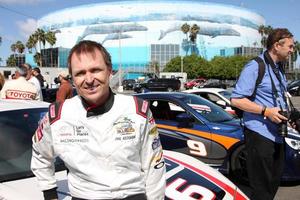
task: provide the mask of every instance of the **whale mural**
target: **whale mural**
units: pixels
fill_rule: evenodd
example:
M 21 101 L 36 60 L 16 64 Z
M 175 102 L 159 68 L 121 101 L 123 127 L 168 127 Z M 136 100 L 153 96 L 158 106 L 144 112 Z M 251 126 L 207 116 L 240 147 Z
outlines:
M 219 36 L 240 36 L 240 33 L 232 28 L 232 27 L 227 25 L 214 23 L 209 23 L 197 22 L 199 23 L 195 23 L 200 27 L 200 31 L 197 33 L 200 35 L 204 35 L 209 36 L 213 38 Z M 182 28 L 183 23 L 177 23 L 171 27 L 165 30 L 166 31 L 162 30 L 160 32 L 160 37 L 157 39 L 159 40 L 163 39 L 166 35 L 172 32 L 177 31 L 181 31 L 181 26 Z
M 136 23 L 133 23 L 129 24 L 104 24 L 89 26 L 88 25 L 81 36 L 80 35 L 77 41 L 79 41 L 85 38 L 86 36 L 94 34 L 105 34 L 120 33 L 136 31 L 146 31 L 148 30 L 147 27 L 140 25 Z
M 230 5 L 195 1 L 191 0 L 141 0 L 123 1 L 109 1 L 68 8 L 47 14 L 38 21 L 38 27 L 47 30 L 57 31 L 56 35 L 57 39 L 56 46 L 67 48 L 71 48 L 78 42 L 82 40 L 94 40 L 104 45 L 111 54 L 113 65 L 119 66 L 120 62 L 129 66 L 145 67 L 154 59 L 164 59 L 164 62 L 177 55 L 186 55 L 186 51 L 184 48 L 184 41 L 187 37 L 181 30 L 181 26 L 185 23 L 190 25 L 197 24 L 200 28 L 196 41 L 193 45 L 198 49 L 199 54 L 205 58 L 209 59 L 220 55 L 220 50 L 226 48 L 231 48 L 243 46 L 250 47 L 254 44 L 260 44 L 261 36 L 258 32 L 258 27 L 265 24 L 265 19 L 259 14 L 251 10 Z M 153 53 L 151 47 L 160 45 L 162 46 L 177 45 L 179 51 L 175 52 L 174 48 L 165 48 Z M 166 54 L 165 58 L 157 56 L 155 54 Z

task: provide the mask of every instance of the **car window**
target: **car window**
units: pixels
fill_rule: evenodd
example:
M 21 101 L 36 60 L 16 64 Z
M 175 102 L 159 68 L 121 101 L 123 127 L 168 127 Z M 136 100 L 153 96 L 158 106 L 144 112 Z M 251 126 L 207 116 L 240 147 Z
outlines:
M 206 119 L 211 122 L 221 122 L 228 121 L 233 119 L 233 116 L 229 114 L 220 107 L 209 101 L 199 97 L 199 96 L 192 94 L 188 94 L 190 95 L 184 95 L 183 99 L 182 97 L 182 101 L 183 101 L 195 110 L 200 114 Z
M 154 119 L 163 120 L 167 120 L 176 121 L 176 116 L 179 114 L 183 113 L 187 113 L 185 109 L 178 105 L 174 103 L 168 101 L 160 100 L 152 100 L 150 103 L 150 108 L 153 115 Z M 194 120 L 195 122 L 195 119 Z
M 30 169 L 30 165 L 32 152 L 32 137 L 38 125 L 38 121 L 46 114 L 47 108 L 41 108 L 37 109 L 27 109 L 10 111 L 0 112 L 0 174 L 0 182 L 11 180 L 18 179 L 26 177 L 33 175 Z
M 230 100 L 231 95 L 232 93 L 228 91 L 222 91 L 218 93 L 220 94 L 226 98 L 226 99 Z
M 219 100 L 221 99 L 221 98 L 214 94 L 208 93 L 207 96 L 208 96 L 208 100 L 209 100 L 215 103 Z

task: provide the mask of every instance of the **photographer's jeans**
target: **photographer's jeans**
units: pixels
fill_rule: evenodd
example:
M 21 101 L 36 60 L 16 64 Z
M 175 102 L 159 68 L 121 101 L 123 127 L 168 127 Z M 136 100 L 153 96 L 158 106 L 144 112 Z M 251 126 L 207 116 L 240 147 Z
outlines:
M 247 169 L 251 191 L 250 200 L 272 200 L 276 194 L 279 186 L 281 177 L 284 167 L 284 144 L 276 143 L 260 135 L 260 134 L 246 128 L 244 129 L 246 147 L 247 155 L 246 162 L 247 160 Z

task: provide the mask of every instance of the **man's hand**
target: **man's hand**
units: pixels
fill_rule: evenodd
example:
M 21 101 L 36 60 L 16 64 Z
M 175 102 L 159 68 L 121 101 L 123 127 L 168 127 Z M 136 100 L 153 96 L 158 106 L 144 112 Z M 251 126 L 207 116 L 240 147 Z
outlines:
M 276 123 L 278 124 L 282 122 L 283 121 L 287 121 L 288 119 L 284 116 L 279 113 L 280 109 L 278 107 L 268 108 L 270 107 L 266 108 L 265 112 L 264 116 L 265 114 L 265 117 L 268 117 L 271 121 Z

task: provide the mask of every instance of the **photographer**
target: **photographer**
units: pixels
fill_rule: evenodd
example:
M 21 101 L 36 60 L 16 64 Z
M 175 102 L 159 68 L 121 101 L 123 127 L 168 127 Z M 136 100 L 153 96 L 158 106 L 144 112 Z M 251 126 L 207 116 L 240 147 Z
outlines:
M 60 72 L 56 81 L 56 82 L 60 83 L 60 85 L 58 90 L 56 94 L 56 101 L 58 102 L 62 102 L 66 99 L 73 97 L 73 91 L 72 84 L 70 82 L 70 78 L 69 74 L 65 71 L 61 71 L 63 72 Z
M 259 65 L 257 61 L 253 60 L 246 64 L 233 91 L 231 98 L 232 105 L 244 111 L 243 115 L 244 131 L 247 155 L 247 169 L 251 191 L 250 199 L 255 200 L 261 199 L 264 200 L 269 200 L 273 199 L 278 189 L 284 165 L 284 137 L 287 133 L 287 117 L 286 113 L 287 107 L 286 92 L 287 83 L 281 63 L 287 60 L 294 50 L 294 44 L 293 35 L 286 29 L 279 28 L 272 31 L 267 39 L 267 49 L 260 57 L 264 63 L 265 67 L 264 74 L 260 83 L 256 87 L 256 83 L 259 72 Z

